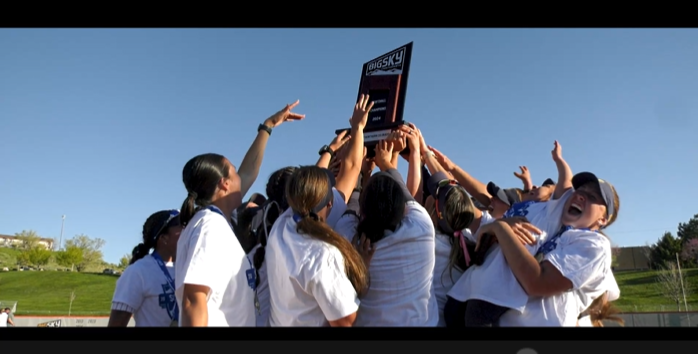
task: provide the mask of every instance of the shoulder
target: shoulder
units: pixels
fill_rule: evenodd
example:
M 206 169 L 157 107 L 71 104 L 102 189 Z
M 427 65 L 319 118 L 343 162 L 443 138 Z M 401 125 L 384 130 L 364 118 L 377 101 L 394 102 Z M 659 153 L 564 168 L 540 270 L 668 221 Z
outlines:
M 142 274 L 148 270 L 152 264 L 153 260 L 152 255 L 148 254 L 127 267 L 122 273 L 119 278 L 119 280 L 142 276 Z
M 611 246 L 610 240 L 605 236 L 597 232 L 586 230 L 582 230 L 573 229 L 564 232 L 561 236 L 561 242 L 570 243 L 586 244 L 591 247 L 596 247 L 610 250 Z

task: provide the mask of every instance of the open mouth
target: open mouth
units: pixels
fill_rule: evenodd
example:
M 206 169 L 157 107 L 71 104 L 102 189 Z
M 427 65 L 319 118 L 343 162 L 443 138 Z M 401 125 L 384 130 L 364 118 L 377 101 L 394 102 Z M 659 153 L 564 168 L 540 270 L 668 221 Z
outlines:
M 569 208 L 567 213 L 573 216 L 578 216 L 582 214 L 582 207 L 575 203 L 572 203 Z

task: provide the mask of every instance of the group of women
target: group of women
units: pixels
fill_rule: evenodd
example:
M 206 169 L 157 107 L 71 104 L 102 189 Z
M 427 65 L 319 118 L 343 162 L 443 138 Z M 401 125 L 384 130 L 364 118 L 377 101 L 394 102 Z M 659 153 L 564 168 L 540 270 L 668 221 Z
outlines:
M 148 218 L 143 228 L 143 242 L 134 249 L 131 264 L 117 282 L 108 326 L 126 326 L 133 316 L 136 326 L 207 326 L 211 327 L 268 326 L 384 326 L 464 327 L 481 326 L 600 326 L 614 314 L 611 302 L 621 295 L 611 270 L 611 243 L 603 231 L 617 219 L 620 204 L 614 185 L 589 172 L 573 174 L 562 156 L 561 145 L 556 141 L 551 156 L 558 169 L 557 183 L 550 179 L 535 187 L 525 166 L 516 174 L 523 182 L 523 188 L 505 188 L 476 180 L 437 149 L 429 147 L 417 126 L 403 125 L 377 144 L 369 158 L 362 138 L 372 104 L 368 96 L 361 96 L 354 108 L 350 130 L 341 133 L 321 149 L 316 165 L 283 168 L 270 175 L 265 196 L 256 194 L 244 203 L 243 198 L 256 180 L 271 131 L 283 123 L 305 118 L 291 111 L 299 102 L 287 106 L 259 125 L 257 135 L 238 169 L 225 157 L 217 154 L 198 155 L 185 164 L 182 177 L 188 195 L 179 211 L 159 211 Z M 410 165 L 405 181 L 396 169 L 401 156 Z

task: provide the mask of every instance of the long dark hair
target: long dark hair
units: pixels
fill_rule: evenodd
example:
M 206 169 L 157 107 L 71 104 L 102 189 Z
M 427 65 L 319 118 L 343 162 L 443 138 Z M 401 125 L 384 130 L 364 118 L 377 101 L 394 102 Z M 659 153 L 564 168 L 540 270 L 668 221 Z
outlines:
M 303 166 L 294 172 L 288 182 L 286 193 L 288 203 L 294 214 L 300 216 L 297 225 L 297 232 L 331 245 L 337 248 L 344 258 L 345 273 L 359 296 L 363 296 L 368 288 L 369 281 L 368 270 L 361 256 L 350 242 L 337 233 L 324 222 L 319 219 L 314 210 L 326 198 L 330 183 L 328 175 L 322 168 L 315 166 Z
M 356 235 L 365 235 L 372 243 L 376 243 L 383 238 L 386 230 L 395 231 L 400 224 L 405 214 L 406 204 L 408 200 L 400 184 L 388 174 L 379 173 L 371 177 L 365 188 L 362 191 L 360 197 L 360 214 L 362 218 L 357 227 Z
M 188 194 L 181 207 L 180 222 L 185 227 L 197 211 L 210 205 L 220 180 L 229 176 L 229 164 L 224 156 L 212 153 L 209 153 L 196 156 L 188 161 L 184 166 L 182 174 L 184 184 Z
M 149 216 L 144 223 L 142 231 L 142 242 L 137 245 L 132 251 L 132 256 L 129 265 L 133 264 L 144 257 L 149 254 L 151 249 L 155 248 L 158 237 L 162 234 L 169 232 L 169 228 L 180 221 L 175 218 L 166 225 L 165 224 L 170 217 L 172 211 L 166 210 L 162 211 L 159 211 Z

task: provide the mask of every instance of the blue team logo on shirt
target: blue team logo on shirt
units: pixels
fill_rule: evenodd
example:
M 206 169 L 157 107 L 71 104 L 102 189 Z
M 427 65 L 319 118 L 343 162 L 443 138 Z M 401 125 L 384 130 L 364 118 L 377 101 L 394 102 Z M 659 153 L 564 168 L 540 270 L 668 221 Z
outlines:
M 534 201 L 525 201 L 527 202 L 522 202 L 516 203 L 505 213 L 503 217 L 505 218 L 514 217 L 523 217 L 527 216 L 528 212 L 528 207 L 534 203 L 536 202 Z
M 176 302 L 176 297 L 174 291 L 169 284 L 166 283 L 161 285 L 163 290 L 163 291 L 159 296 L 159 303 L 160 307 L 166 310 L 171 318 L 176 318 L 175 309 L 177 305 Z

